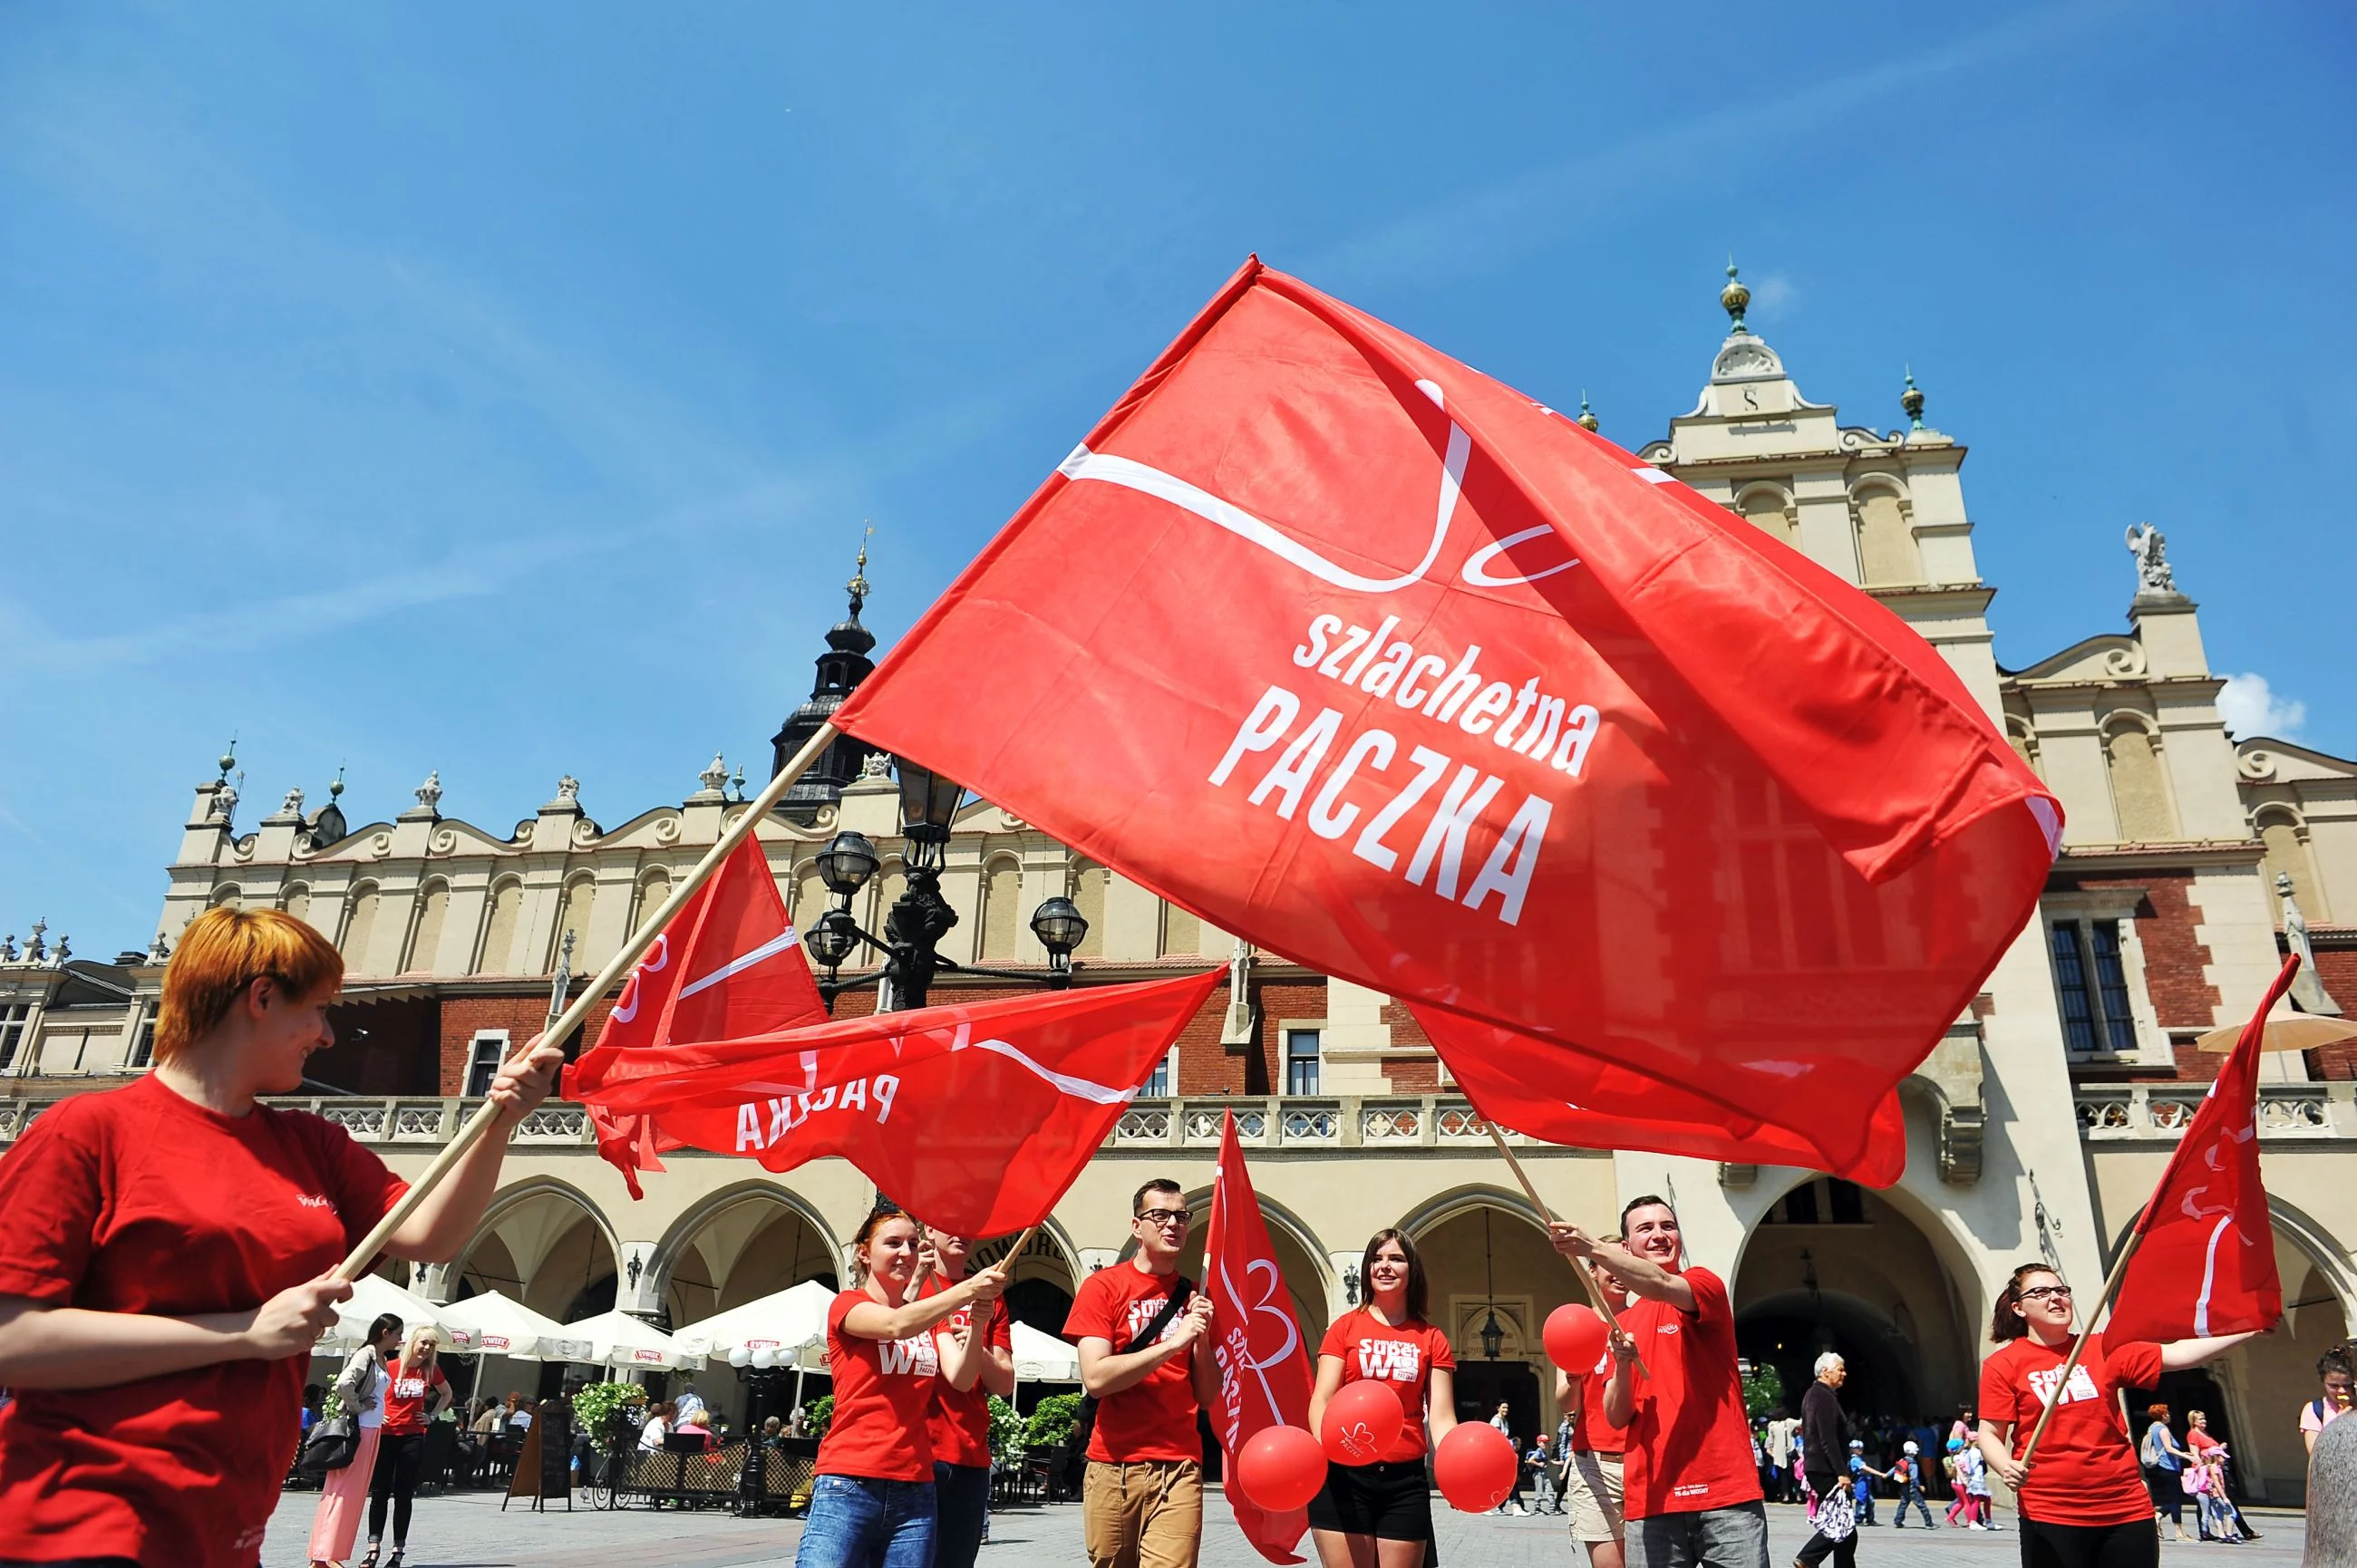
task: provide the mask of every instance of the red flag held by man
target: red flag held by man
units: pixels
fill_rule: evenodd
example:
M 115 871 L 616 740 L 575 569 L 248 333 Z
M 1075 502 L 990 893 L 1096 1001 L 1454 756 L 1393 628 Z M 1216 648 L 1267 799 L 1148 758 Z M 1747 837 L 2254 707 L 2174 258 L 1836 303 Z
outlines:
M 749 836 L 683 905 L 631 972 L 598 1036 L 595 1050 L 643 1049 L 673 1043 L 728 1039 L 800 1027 L 824 1021 L 826 1011 L 760 845 Z M 642 1116 L 619 1116 L 594 1103 L 587 1110 L 601 1155 L 621 1170 L 633 1199 L 643 1197 L 637 1172 L 661 1169 L 660 1151 L 680 1146 Z
M 1232 1112 L 1225 1115 L 1205 1243 L 1205 1293 L 1212 1303 L 1211 1341 L 1222 1386 L 1222 1409 L 1208 1413 L 1225 1456 L 1226 1475 L 1234 1476 L 1237 1453 L 1251 1437 L 1272 1425 L 1308 1426 L 1308 1411 L 1314 1380 L 1309 1350 L 1291 1305 L 1239 1144 Z M 1246 1539 L 1267 1562 L 1288 1564 L 1304 1561 L 1292 1553 L 1308 1526 L 1306 1509 L 1279 1513 L 1264 1512 L 1232 1485 L 1226 1494 Z
M 1903 1111 L 1895 1090 L 1874 1111 L 1869 1139 L 1853 1161 L 1837 1163 L 1804 1129 L 1786 1129 L 1732 1110 L 1684 1085 L 1663 1081 L 1621 1065 L 1564 1050 L 1533 1036 L 1436 1008 L 1411 1006 L 1410 1013 L 1448 1062 L 1455 1084 L 1485 1119 L 1546 1142 L 1599 1148 L 1635 1148 L 1740 1164 L 1772 1164 L 1826 1170 L 1871 1186 L 1887 1187 L 1904 1175 L 1907 1155 Z
M 751 1158 L 778 1172 L 828 1155 L 848 1159 L 914 1218 L 967 1237 L 1008 1234 L 1043 1219 L 1098 1148 L 1148 1073 L 1227 974 L 1217 970 L 1171 980 L 888 1013 L 737 1039 L 588 1052 L 565 1073 L 565 1095 L 621 1117 L 645 1116 L 659 1135 L 698 1148 Z
M 1683 1085 L 1728 1115 L 1797 1133 L 1833 1171 L 1867 1168 L 1879 1108 L 1963 1011 L 2035 908 L 2061 828 L 2056 804 L 1939 653 L 1869 596 L 1577 424 L 1385 324 L 1250 262 L 1067 459 L 834 718 L 849 734 L 925 762 L 1216 926 L 1326 973 L 1524 1033 L 1544 1047 Z
M 2142 1239 L 2126 1269 L 2104 1333 L 2106 1343 L 2229 1335 L 2269 1327 L 2282 1316 L 2283 1304 L 2267 1200 L 2261 1180 L 2255 1120 L 2257 1074 L 2268 1012 L 2288 989 L 2301 961 L 2292 954 L 2241 1035 L 2184 1133 L 2135 1230 Z

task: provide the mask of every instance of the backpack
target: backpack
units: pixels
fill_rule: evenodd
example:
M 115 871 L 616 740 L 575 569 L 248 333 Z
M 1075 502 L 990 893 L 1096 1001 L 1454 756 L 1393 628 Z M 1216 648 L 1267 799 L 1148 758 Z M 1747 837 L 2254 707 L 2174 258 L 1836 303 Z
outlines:
M 1061 1482 L 1069 1495 L 1079 1496 L 1083 1488 L 1088 1460 L 1087 1450 L 1092 1440 L 1100 1402 L 1095 1395 L 1085 1395 L 1076 1415 L 1071 1444 L 1066 1455 Z M 1165 1305 L 1139 1334 L 1114 1353 L 1127 1354 L 1157 1342 L 1193 1294 L 1193 1283 L 1178 1275 Z

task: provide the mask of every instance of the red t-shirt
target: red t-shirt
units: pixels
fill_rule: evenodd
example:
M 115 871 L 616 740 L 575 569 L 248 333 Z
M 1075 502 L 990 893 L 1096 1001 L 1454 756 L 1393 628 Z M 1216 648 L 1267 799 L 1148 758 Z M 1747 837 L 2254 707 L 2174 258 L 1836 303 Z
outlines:
M 72 1096 L 42 1114 L 0 1161 L 0 1293 L 59 1306 L 177 1316 L 247 1310 L 334 1267 L 387 1210 L 404 1185 L 340 1128 L 308 1113 L 260 1107 L 237 1119 L 200 1109 L 150 1075 L 119 1090 Z M 0 1558 L 124 1557 L 174 1568 L 252 1568 L 297 1441 L 306 1357 L 231 1361 L 104 1388 L 22 1391 L 0 1414 Z
M 1196 1347 L 1191 1348 L 1161 1362 L 1136 1385 L 1100 1402 L 1087 1457 L 1096 1461 L 1201 1460 L 1202 1449 L 1197 1428 L 1199 1407 L 1191 1378 Z M 1145 1348 L 1131 1343 L 1162 1311 L 1177 1276 L 1152 1274 L 1125 1261 L 1096 1271 L 1080 1283 L 1065 1325 L 1065 1335 L 1075 1341 L 1091 1336 L 1107 1340 L 1116 1354 Z M 1173 1314 L 1157 1343 L 1177 1332 L 1187 1309 Z
M 935 1460 L 972 1468 L 990 1466 L 988 1392 L 978 1376 L 967 1391 L 954 1390 L 945 1377 L 937 1381 L 927 1423 Z M 986 1319 L 977 1337 L 980 1344 L 1011 1352 L 1011 1323 L 1002 1298 L 990 1302 Z M 934 1328 L 937 1342 L 952 1339 L 963 1328 L 972 1313 L 971 1305 L 961 1308 Z M 947 1288 L 939 1275 L 929 1275 L 920 1294 L 929 1297 Z
M 387 1435 L 420 1435 L 425 1431 L 427 1409 L 435 1402 L 432 1391 L 448 1386 L 446 1378 L 436 1364 L 420 1369 L 404 1368 L 398 1355 L 387 1369 L 392 1378 L 384 1397 L 382 1430 Z
M 1689 1314 L 1663 1302 L 1641 1298 L 1620 1314 L 1620 1326 L 1634 1338 L 1646 1369 L 1633 1372 L 1634 1410 L 1624 1437 L 1625 1513 L 1630 1520 L 1716 1509 L 1762 1498 L 1740 1382 L 1730 1303 L 1726 1284 L 1707 1269 L 1691 1268 L 1682 1272 L 1695 1296 L 1695 1309 Z
M 1609 1341 L 1594 1368 L 1578 1375 L 1579 1406 L 1573 1426 L 1569 1447 L 1571 1453 L 1592 1452 L 1618 1456 L 1627 1448 L 1627 1429 L 1609 1423 L 1605 1411 L 1605 1390 L 1614 1363 Z
M 2153 1511 L 2136 1452 L 2117 1404 L 2121 1386 L 2153 1388 L 2162 1373 L 2160 1346 L 2133 1340 L 2108 1349 L 2097 1335 L 2073 1374 L 2039 1446 L 2018 1498 L 2025 1517 L 2045 1523 L 2101 1525 L 2150 1520 Z M 1996 1426 L 2012 1423 L 2012 1455 L 2018 1458 L 2052 1391 L 2071 1343 L 2051 1349 L 2029 1336 L 2011 1342 L 1984 1362 L 1978 1414 Z
M 1426 1412 L 1428 1407 L 1429 1376 L 1434 1368 L 1454 1369 L 1453 1354 L 1446 1336 L 1437 1328 L 1417 1319 L 1395 1327 L 1383 1324 L 1363 1307 L 1350 1311 L 1329 1326 L 1320 1346 L 1320 1357 L 1335 1357 L 1342 1362 L 1344 1384 L 1362 1380 L 1386 1381 L 1400 1399 L 1405 1417 L 1400 1437 L 1383 1458 L 1389 1463 L 1420 1459 L 1426 1450 Z
M 831 1305 L 827 1319 L 827 1348 L 834 1400 L 829 1426 L 819 1451 L 814 1473 L 887 1480 L 931 1481 L 933 1458 L 927 1421 L 940 1369 L 937 1344 L 931 1329 L 897 1341 L 873 1340 L 846 1332 L 844 1318 L 856 1305 L 875 1301 L 864 1289 L 841 1292 Z

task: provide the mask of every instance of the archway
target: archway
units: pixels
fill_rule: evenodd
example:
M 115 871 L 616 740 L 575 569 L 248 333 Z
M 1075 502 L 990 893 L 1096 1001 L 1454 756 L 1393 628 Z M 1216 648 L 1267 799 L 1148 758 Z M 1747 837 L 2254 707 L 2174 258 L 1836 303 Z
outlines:
M 772 1182 L 756 1181 L 717 1193 L 682 1217 L 654 1251 L 652 1264 L 664 1326 L 673 1330 L 814 1278 L 833 1286 L 839 1282 L 839 1247 L 830 1230 L 791 1190 Z
M 602 1217 L 582 1194 L 560 1182 L 535 1179 L 496 1195 L 475 1237 L 447 1268 L 450 1300 L 495 1291 L 558 1322 L 576 1321 L 610 1309 L 617 1300 L 618 1250 Z M 536 1397 L 548 1397 L 563 1386 L 565 1364 L 522 1362 L 500 1356 L 486 1356 L 458 1380 L 461 1388 L 496 1392 L 504 1387 L 536 1389 Z
M 1944 1425 L 1976 1392 L 1977 1342 L 1954 1281 L 1932 1237 L 1888 1197 L 1833 1177 L 1816 1176 L 1800 1182 L 1777 1199 L 1747 1240 L 1732 1287 L 1738 1350 L 1757 1367 L 1772 1367 L 1781 1382 L 1786 1411 L 1795 1414 L 1821 1352 L 1841 1353 L 1849 1369 L 1842 1402 L 1863 1424 L 1886 1417 Z
M 1456 1361 L 1456 1411 L 1459 1421 L 1486 1421 L 1504 1403 L 1514 1436 L 1526 1444 L 1541 1432 L 1553 1433 L 1561 1416 L 1554 1396 L 1552 1371 L 1541 1345 L 1541 1327 L 1554 1308 L 1584 1296 L 1569 1267 L 1546 1241 L 1544 1230 L 1524 1199 L 1492 1189 L 1463 1188 L 1429 1202 L 1400 1223 L 1417 1244 L 1429 1281 L 1431 1318 L 1448 1334 Z
M 1062 1337 L 1078 1278 L 1072 1253 L 1062 1232 L 1051 1221 L 1038 1228 L 1010 1270 L 1011 1283 L 1004 1298 L 1010 1318 L 1049 1335 Z M 969 1261 L 970 1268 L 989 1267 L 1004 1258 L 1015 1237 L 996 1238 L 974 1247 Z

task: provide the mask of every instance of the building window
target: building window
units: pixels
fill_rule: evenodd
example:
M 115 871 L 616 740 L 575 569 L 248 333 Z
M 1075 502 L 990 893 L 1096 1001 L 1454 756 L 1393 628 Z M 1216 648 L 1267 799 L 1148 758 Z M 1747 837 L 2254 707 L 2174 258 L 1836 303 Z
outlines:
M 134 1047 L 125 1064 L 127 1070 L 139 1070 L 152 1066 L 156 1023 L 155 1016 L 151 1014 L 142 1020 L 135 1035 Z
M 16 1071 L 18 1050 L 27 1032 L 31 1009 L 30 1004 L 0 1006 L 0 1072 Z
M 1141 1098 L 1159 1099 L 1171 1097 L 1176 1078 L 1177 1047 L 1173 1047 L 1155 1067 L 1138 1092 Z
M 1289 1095 L 1316 1095 L 1319 1093 L 1319 1032 L 1313 1029 L 1296 1029 L 1284 1032 L 1286 1092 Z
M 2072 1051 L 2134 1054 L 2138 1047 L 2121 946 L 2120 921 L 2114 919 L 2057 921 L 2051 929 L 2052 957 L 2067 1044 Z
M 503 1032 L 479 1034 L 471 1043 L 469 1066 L 463 1093 L 469 1098 L 479 1098 L 486 1095 L 505 1057 L 508 1044 L 507 1034 Z

